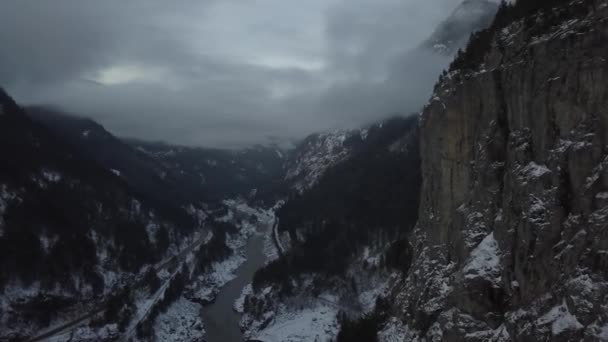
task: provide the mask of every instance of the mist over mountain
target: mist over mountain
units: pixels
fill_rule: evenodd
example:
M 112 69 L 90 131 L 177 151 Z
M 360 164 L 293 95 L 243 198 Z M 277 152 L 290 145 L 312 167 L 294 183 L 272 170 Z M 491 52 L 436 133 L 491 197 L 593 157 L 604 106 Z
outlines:
M 163 141 L 183 145 L 222 148 L 237 148 L 260 144 L 292 142 L 316 131 L 359 127 L 393 114 L 419 112 L 438 74 L 449 64 L 450 55 L 437 55 L 416 49 L 459 5 L 460 0 L 436 0 L 431 2 L 386 0 L 374 1 L 315 0 L 306 2 L 270 0 L 260 5 L 244 2 L 179 0 L 170 4 L 137 0 L 125 6 L 115 0 L 91 3 L 63 0 L 41 3 L 26 1 L 4 1 L 0 19 L 0 37 L 4 52 L 0 60 L 0 82 L 21 104 L 59 107 L 64 111 L 92 117 L 117 136 Z M 461 42 L 467 38 L 473 26 L 464 25 L 453 32 Z

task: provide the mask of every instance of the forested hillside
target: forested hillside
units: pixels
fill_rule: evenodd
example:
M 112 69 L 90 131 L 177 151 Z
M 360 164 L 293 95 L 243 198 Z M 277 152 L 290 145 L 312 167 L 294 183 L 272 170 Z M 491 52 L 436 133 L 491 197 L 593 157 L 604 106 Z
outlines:
M 346 160 L 329 169 L 312 188 L 302 194 L 296 192 L 278 212 L 279 231 L 287 231 L 292 248 L 286 257 L 269 266 L 267 270 L 260 270 L 255 283 L 263 282 L 264 276 L 288 279 L 301 273 L 320 273 L 328 276 L 343 274 L 354 256 L 358 255 L 365 246 L 389 243 L 412 228 L 416 221 L 419 196 L 420 179 L 418 145 L 417 118 L 412 117 L 407 119 L 397 118 L 372 126 L 364 138 L 359 135 L 353 135 L 349 143 L 353 146 L 351 156 Z
M 184 211 L 166 210 L 132 190 L 124 180 L 92 161 L 80 158 L 70 145 L 41 125 L 34 121 L 2 90 L 0 101 L 2 112 L 0 116 L 0 154 L 3 166 L 0 170 L 0 285 L 2 292 L 1 300 L 4 313 L 1 320 L 3 334 L 10 334 L 13 329 L 20 333 L 48 324 L 53 314 L 66 307 L 110 293 L 145 265 L 157 262 L 167 253 L 170 246 L 197 229 L 197 220 Z

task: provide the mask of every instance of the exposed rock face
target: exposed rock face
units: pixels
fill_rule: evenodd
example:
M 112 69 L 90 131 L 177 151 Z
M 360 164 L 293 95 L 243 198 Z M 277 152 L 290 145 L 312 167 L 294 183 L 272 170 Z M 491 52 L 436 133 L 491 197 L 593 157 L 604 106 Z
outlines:
M 356 130 L 349 131 L 345 130 L 337 130 L 332 132 L 314 134 L 307 137 L 291 154 L 285 163 L 285 180 L 291 189 L 300 193 L 310 188 L 317 183 L 327 169 L 335 165 L 349 157 L 353 146 L 349 143 L 354 136 L 361 134 L 361 138 L 365 136 L 364 131 Z
M 550 27 L 524 27 L 523 22 L 515 22 L 495 37 L 492 49 L 476 72 L 451 72 L 436 87 L 434 96 L 421 117 L 421 147 L 423 182 L 419 223 L 412 240 L 416 255 L 407 278 L 395 291 L 397 306 L 404 323 L 400 330 L 407 341 L 422 337 L 434 341 L 583 341 L 608 340 L 608 63 L 608 0 L 572 2 L 574 18 Z M 532 19 L 542 24 L 543 17 Z M 584 6 L 591 10 L 577 11 Z

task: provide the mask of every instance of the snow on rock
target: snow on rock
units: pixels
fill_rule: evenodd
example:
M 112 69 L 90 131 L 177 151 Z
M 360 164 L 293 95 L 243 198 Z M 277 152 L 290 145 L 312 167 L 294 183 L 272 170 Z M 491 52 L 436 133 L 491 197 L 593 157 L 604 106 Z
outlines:
M 526 175 L 531 178 L 538 178 L 546 174 L 551 172 L 545 165 L 541 165 L 536 163 L 533 161 L 528 164 L 522 169 L 522 173 Z
M 347 274 L 352 275 L 352 279 L 356 280 L 357 292 L 357 301 L 352 301 L 353 311 L 361 309 L 363 313 L 369 313 L 374 311 L 378 297 L 387 297 L 389 289 L 389 284 L 395 276 L 399 277 L 399 273 L 392 273 L 388 274 L 384 272 L 380 272 L 376 274 L 369 274 L 363 269 L 358 268 L 357 265 L 353 265 Z
M 591 335 L 601 341 L 608 341 L 608 323 L 607 323 L 602 326 L 599 326 L 595 324 L 589 327 L 590 332 L 591 330 Z
M 548 312 L 544 315 L 537 319 L 536 323 L 540 326 L 551 324 L 551 329 L 552 335 L 556 336 L 561 334 L 562 332 L 570 330 L 578 330 L 583 328 L 583 325 L 579 322 L 575 316 L 570 313 L 568 306 L 564 299 L 561 304 L 554 307 Z
M 516 170 L 517 176 L 519 181 L 522 185 L 526 185 L 530 182 L 536 181 L 540 179 L 545 175 L 551 173 L 551 170 L 544 165 L 531 161 L 526 165 L 517 167 Z
M 439 248 L 426 246 L 421 250 L 419 255 L 414 259 L 411 267 L 412 271 L 408 273 L 408 276 L 405 281 L 406 286 L 412 286 L 412 284 L 426 289 L 430 295 L 421 301 L 417 298 L 421 296 L 413 290 L 405 290 L 398 293 L 395 300 L 399 302 L 412 301 L 418 301 L 421 308 L 427 314 L 431 314 L 445 307 L 449 296 L 453 292 L 453 287 L 450 281 L 450 277 L 455 270 L 457 265 L 453 262 L 448 262 L 446 257 L 434 258 L 430 256 L 436 254 L 440 255 L 444 251 Z M 418 239 L 423 238 L 425 231 L 418 225 L 415 229 L 415 233 Z
M 601 193 L 597 193 L 595 197 L 598 199 L 604 200 L 608 199 L 608 192 L 599 192 Z
M 62 178 L 62 177 L 58 172 L 49 170 L 43 170 L 42 173 L 43 179 L 51 183 L 55 183 L 59 182 Z
M 391 317 L 382 329 L 378 333 L 378 342 L 400 342 L 408 340 L 412 340 L 410 335 L 410 331 L 406 325 L 401 321 L 395 317 Z
M 307 189 L 311 188 L 317 182 L 327 169 L 350 156 L 350 149 L 343 143 L 354 133 L 350 131 L 337 130 L 332 132 L 318 134 L 308 137 L 300 150 L 295 153 L 295 158 L 288 163 L 285 180 L 293 183 L 293 188 L 301 193 Z
M 494 233 L 489 233 L 471 253 L 467 264 L 464 266 L 463 271 L 465 279 L 472 279 L 480 277 L 489 281 L 494 282 L 500 281 L 500 260 L 498 244 L 494 237 Z
M 238 313 L 243 313 L 244 311 L 244 304 L 246 297 L 252 294 L 253 294 L 253 288 L 251 284 L 247 284 L 242 290 L 240 295 L 236 300 L 233 306 L 234 310 Z
M 485 220 L 488 213 L 484 213 L 480 212 L 468 207 L 463 204 L 456 210 L 463 215 L 465 220 L 467 229 L 463 233 L 464 242 L 469 249 L 477 245 L 482 237 L 486 235 L 487 230 L 487 226 Z
M 507 329 L 504 324 L 498 327 L 497 329 L 493 330 L 481 330 L 466 334 L 465 337 L 468 340 L 481 341 L 504 342 L 508 342 L 513 341 Z

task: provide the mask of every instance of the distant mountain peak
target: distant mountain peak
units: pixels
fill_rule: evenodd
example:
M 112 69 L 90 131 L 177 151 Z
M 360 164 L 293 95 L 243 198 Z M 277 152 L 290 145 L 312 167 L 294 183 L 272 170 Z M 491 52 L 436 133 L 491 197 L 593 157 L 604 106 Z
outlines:
M 444 55 L 451 55 L 466 43 L 471 33 L 487 27 L 491 22 L 498 8 L 498 2 L 487 0 L 464 0 L 458 7 L 454 9 L 450 16 L 441 23 L 433 33 L 430 38 L 423 43 L 423 47 L 430 49 Z

